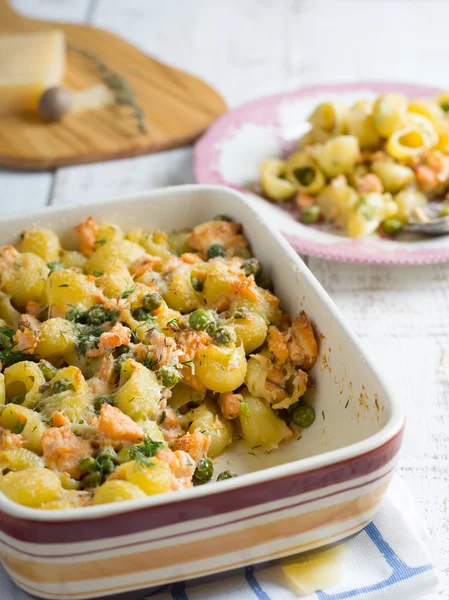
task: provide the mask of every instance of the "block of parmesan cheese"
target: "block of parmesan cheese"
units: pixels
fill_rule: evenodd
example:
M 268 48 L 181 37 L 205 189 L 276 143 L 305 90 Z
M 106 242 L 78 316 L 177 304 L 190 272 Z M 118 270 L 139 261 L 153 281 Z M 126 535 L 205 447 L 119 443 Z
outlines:
M 63 31 L 53 30 L 54 31 L 24 34 L 16 34 L 0 35 L 0 115 L 36 110 L 39 97 L 45 89 L 61 83 L 65 67 L 65 40 Z

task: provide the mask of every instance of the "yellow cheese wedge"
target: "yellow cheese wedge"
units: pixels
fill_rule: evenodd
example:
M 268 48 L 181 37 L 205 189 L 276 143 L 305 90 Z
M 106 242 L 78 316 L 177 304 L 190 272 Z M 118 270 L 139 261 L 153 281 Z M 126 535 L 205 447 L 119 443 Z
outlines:
M 344 549 L 342 545 L 323 551 L 306 553 L 298 557 L 298 562 L 292 563 L 280 567 L 295 592 L 302 595 L 306 595 L 311 594 L 318 590 L 324 590 L 339 582 L 343 575 L 344 567 Z
M 39 97 L 45 89 L 60 84 L 64 73 L 65 65 L 65 40 L 63 32 L 56 30 L 48 32 L 11 35 L 0 35 L 0 115 L 36 110 Z

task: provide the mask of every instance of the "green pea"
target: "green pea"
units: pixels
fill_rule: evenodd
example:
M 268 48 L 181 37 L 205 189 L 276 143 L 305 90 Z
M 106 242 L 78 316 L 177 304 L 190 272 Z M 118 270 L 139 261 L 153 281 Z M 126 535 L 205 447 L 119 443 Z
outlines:
M 226 252 L 223 246 L 219 244 L 212 244 L 208 249 L 207 254 L 207 258 L 210 259 L 218 257 L 224 257 L 226 256 Z
M 260 287 L 271 291 L 273 289 L 273 285 L 271 281 L 268 277 L 263 274 L 257 278 L 256 281 L 257 285 Z
M 294 176 L 297 180 L 302 186 L 306 187 L 311 184 L 315 177 L 316 171 L 311 167 L 298 167 L 293 172 Z
M 102 459 L 100 463 L 102 472 L 103 472 L 104 476 L 108 476 L 113 473 L 116 467 L 116 464 L 113 459 L 109 457 L 106 457 Z
M 222 326 L 223 327 L 218 327 L 214 334 L 214 340 L 217 344 L 222 345 L 228 346 L 236 342 L 236 335 L 234 330 L 230 327 Z
M 109 309 L 108 320 L 111 321 L 114 325 L 120 318 L 121 314 L 120 310 L 116 309 L 111 309 L 110 311 Z
M 211 460 L 207 458 L 202 458 L 198 463 L 197 467 L 194 473 L 194 478 L 200 482 L 204 483 L 205 482 L 210 481 L 213 475 L 213 464 Z
M 97 451 L 96 459 L 100 461 L 105 458 L 109 458 L 115 461 L 117 458 L 117 454 L 113 448 L 108 448 Z
M 204 287 L 204 283 L 198 278 L 194 277 L 191 279 L 191 283 L 194 290 L 198 292 L 202 292 Z
M 102 395 L 97 398 L 96 399 L 94 403 L 94 409 L 97 414 L 99 414 L 101 410 L 102 405 L 106 403 L 112 406 L 113 404 L 113 400 L 110 396 L 106 395 Z
M 48 381 L 52 379 L 56 374 L 58 370 L 56 367 L 55 367 L 49 362 L 45 360 L 41 360 L 38 365 L 39 368 L 44 376 L 45 380 Z
M 224 471 L 218 475 L 217 480 L 218 481 L 220 481 L 237 477 L 237 474 L 231 471 L 227 470 L 228 471 Z
M 197 330 L 202 330 L 212 335 L 216 328 L 216 321 L 214 316 L 211 311 L 203 309 L 199 309 L 192 312 L 189 316 L 189 324 L 192 329 Z
M 87 311 L 84 310 L 73 306 L 67 310 L 66 317 L 67 320 L 78 323 L 86 323 L 87 315 Z
M 7 399 L 7 403 L 17 404 L 19 405 L 23 404 L 23 403 L 25 399 L 25 395 L 21 394 L 17 394 Z
M 227 215 L 219 214 L 220 215 L 216 215 L 213 220 L 216 221 L 222 221 L 233 222 L 233 219 Z
M 156 371 L 156 375 L 161 383 L 162 383 L 164 387 L 171 389 L 179 382 L 180 378 L 179 373 L 175 367 L 162 366 Z
M 306 428 L 311 426 L 315 420 L 315 413 L 314 409 L 310 406 L 299 404 L 294 409 L 292 413 L 292 420 L 298 427 L 302 428 Z
M 300 221 L 306 224 L 312 224 L 317 223 L 320 219 L 321 214 L 320 212 L 320 208 L 315 205 L 302 208 L 300 216 Z
M 257 258 L 247 258 L 243 263 L 241 267 L 243 270 L 246 276 L 254 275 L 255 278 L 259 277 L 262 273 L 262 266 L 260 262 Z
M 402 230 L 403 224 L 399 219 L 391 218 L 389 218 L 383 222 L 383 228 L 386 234 L 391 236 L 395 236 L 396 235 Z
M 65 379 L 61 378 L 53 383 L 52 388 L 52 394 L 56 394 L 64 392 L 69 390 L 73 391 L 75 390 L 74 386 Z
M 90 325 L 99 326 L 109 320 L 109 311 L 103 306 L 99 305 L 95 305 L 88 309 L 86 319 L 86 323 Z
M 449 216 L 449 204 L 445 204 L 447 205 L 443 205 L 440 212 L 440 217 L 444 217 Z
M 142 307 L 151 312 L 152 312 L 158 308 L 162 305 L 162 298 L 159 293 L 155 292 L 151 292 L 143 296 L 142 301 Z
M 99 486 L 103 478 L 103 474 L 101 470 L 99 470 L 87 474 L 82 478 L 81 482 L 82 488 L 86 489 L 90 489 Z
M 100 466 L 104 476 L 108 476 L 114 471 L 119 461 L 118 460 L 117 453 L 111 448 L 109 449 L 101 450 L 97 453 L 96 460 Z
M 93 473 L 100 470 L 101 469 L 100 465 L 94 458 L 90 457 L 85 457 L 87 458 L 82 459 L 79 464 L 79 468 L 86 473 Z
M 140 321 L 145 321 L 151 316 L 149 311 L 143 307 L 139 307 L 132 312 L 132 316 L 135 320 Z

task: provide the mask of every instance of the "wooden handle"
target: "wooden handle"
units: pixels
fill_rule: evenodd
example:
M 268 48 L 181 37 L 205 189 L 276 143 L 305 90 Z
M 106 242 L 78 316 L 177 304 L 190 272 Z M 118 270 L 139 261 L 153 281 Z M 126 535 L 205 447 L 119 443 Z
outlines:
M 3 17 L 9 18 L 13 17 L 20 18 L 11 6 L 9 0 L 0 0 L 0 12 L 1 18 L 5 18 Z

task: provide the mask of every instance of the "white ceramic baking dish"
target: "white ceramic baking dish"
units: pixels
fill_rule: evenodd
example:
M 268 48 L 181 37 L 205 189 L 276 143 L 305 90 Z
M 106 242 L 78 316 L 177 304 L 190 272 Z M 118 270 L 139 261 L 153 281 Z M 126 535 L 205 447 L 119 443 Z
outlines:
M 292 316 L 304 309 L 314 323 L 320 340 L 319 358 L 313 372 L 317 382 L 316 421 L 300 438 L 267 455 L 252 456 L 241 449 L 220 459 L 223 464 L 232 459 L 241 477 L 173 493 L 122 503 L 62 511 L 40 511 L 15 504 L 0 494 L 0 556 L 8 572 L 18 585 L 33 595 L 57 600 L 90 598 L 100 596 L 113 597 L 170 582 L 195 578 L 292 554 L 342 539 L 360 530 L 373 518 L 390 480 L 400 446 L 404 421 L 403 409 L 377 373 L 361 345 L 329 297 L 288 243 L 261 218 L 238 192 L 215 186 L 188 185 L 154 191 L 93 206 L 60 207 L 0 221 L 0 243 L 12 243 L 23 229 L 38 225 L 54 228 L 68 244 L 73 243 L 73 226 L 89 215 L 120 224 L 125 230 L 136 226 L 172 228 L 191 226 L 224 212 L 242 224 L 256 256 L 260 258 L 283 305 Z

